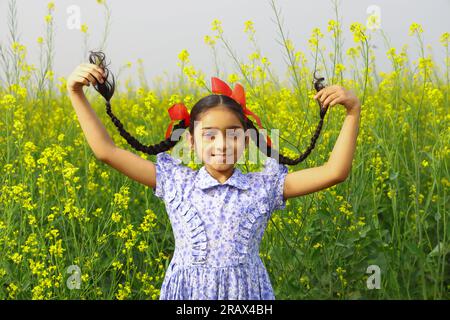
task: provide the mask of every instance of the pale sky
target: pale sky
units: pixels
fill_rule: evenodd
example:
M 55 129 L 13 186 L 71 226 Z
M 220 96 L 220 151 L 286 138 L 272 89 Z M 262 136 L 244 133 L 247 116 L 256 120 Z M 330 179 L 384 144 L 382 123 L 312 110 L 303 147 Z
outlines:
M 120 66 L 132 62 L 132 68 L 121 73 L 122 81 L 130 73 L 137 82 L 137 58 L 143 59 L 147 80 L 150 86 L 155 76 L 163 76 L 165 72 L 171 75 L 179 73 L 177 53 L 187 48 L 194 67 L 205 72 L 208 78 L 215 75 L 213 57 L 210 49 L 203 41 L 204 35 L 212 35 L 211 22 L 215 19 L 221 19 L 225 35 L 240 58 L 245 61 L 252 50 L 244 30 L 244 21 L 253 20 L 256 31 L 256 38 L 263 54 L 268 57 L 278 75 L 283 79 L 286 67 L 283 57 L 283 48 L 276 42 L 279 37 L 274 15 L 269 0 L 183 0 L 126 0 L 106 0 L 111 10 L 111 26 L 105 52 L 112 71 L 117 74 Z M 415 38 L 408 36 L 409 27 L 413 21 L 423 25 L 425 46 L 431 43 L 435 60 L 443 65 L 444 51 L 438 40 L 442 33 L 450 30 L 448 15 L 450 11 L 450 0 L 339 0 L 344 32 L 344 50 L 354 45 L 349 27 L 352 22 L 360 22 L 365 25 L 368 16 L 367 9 L 371 4 L 380 7 L 381 26 L 399 52 L 403 44 L 408 44 L 411 56 L 417 59 L 417 44 Z M 80 62 L 89 62 L 83 55 L 84 46 L 83 35 L 79 29 L 70 29 L 67 24 L 70 14 L 66 10 L 74 4 L 80 11 L 80 22 L 88 25 L 90 36 L 88 49 L 94 49 L 100 45 L 105 23 L 103 7 L 94 0 L 55 0 L 54 22 L 55 34 L 54 69 L 56 76 L 67 76 Z M 277 0 L 276 4 L 280 9 L 286 31 L 296 47 L 306 53 L 308 58 L 312 59 L 307 48 L 307 41 L 314 27 L 320 27 L 325 35 L 324 44 L 331 50 L 331 37 L 327 30 L 327 22 L 335 17 L 331 0 Z M 27 46 L 29 63 L 39 64 L 39 53 L 36 39 L 40 36 L 45 36 L 46 28 L 44 19 L 49 1 L 33 0 L 16 0 L 18 11 L 18 27 L 21 43 Z M 9 40 L 8 13 L 8 0 L 0 0 L 0 43 L 3 47 Z M 386 49 L 380 36 L 377 32 L 374 36 L 379 71 L 390 67 L 385 56 Z M 221 67 L 229 72 L 235 71 L 225 50 L 220 43 L 218 47 Z

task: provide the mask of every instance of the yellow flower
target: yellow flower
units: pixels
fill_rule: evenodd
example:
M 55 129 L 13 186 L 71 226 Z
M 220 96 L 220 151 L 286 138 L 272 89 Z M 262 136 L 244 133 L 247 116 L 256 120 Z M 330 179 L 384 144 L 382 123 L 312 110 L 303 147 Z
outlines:
M 214 19 L 212 23 L 212 31 L 216 31 L 220 34 L 224 33 L 223 32 L 221 21 L 217 19 Z
M 148 249 L 148 246 L 146 242 L 144 241 L 140 241 L 139 245 L 138 246 L 138 250 L 141 252 L 143 252 Z
M 39 36 L 37 39 L 38 44 L 42 44 L 43 42 L 43 37 Z
M 328 25 L 327 29 L 329 32 L 334 30 L 337 27 L 338 23 L 334 20 L 332 19 L 328 21 Z
M 352 57 L 356 57 L 358 53 L 358 49 L 354 47 L 350 47 L 347 51 L 348 52 L 346 52 L 348 56 Z
M 212 37 L 208 35 L 204 36 L 204 41 L 207 45 L 212 46 L 214 46 L 216 43 L 215 39 Z
M 329 20 L 328 25 L 328 29 L 327 27 L 328 32 L 332 32 L 334 34 L 331 36 L 336 37 L 340 34 L 341 30 L 340 27 L 340 23 L 337 21 L 333 20 Z
M 234 73 L 231 73 L 228 77 L 228 82 L 230 83 L 234 83 L 238 81 L 238 75 Z
M 14 283 L 10 283 L 7 288 L 9 298 L 14 299 L 16 296 L 16 294 L 18 290 L 18 285 L 17 287 Z
M 423 167 L 427 167 L 429 164 L 427 160 L 423 160 L 421 164 L 422 164 Z
M 425 58 L 420 57 L 418 60 L 419 62 L 418 66 L 420 70 L 427 71 L 431 70 L 433 66 L 433 62 L 431 57 L 429 56 Z
M 315 50 L 318 45 L 319 41 L 319 39 L 323 38 L 324 35 L 322 33 L 320 29 L 321 28 L 314 28 L 310 37 L 308 40 L 309 45 L 312 50 Z
M 66 249 L 62 248 L 62 240 L 60 239 L 56 241 L 55 244 L 50 246 L 49 249 L 49 253 L 58 257 L 62 257 L 62 255 L 65 250 Z
M 119 213 L 115 212 L 113 212 L 111 216 L 111 219 L 115 222 L 117 223 L 120 222 L 120 221 L 122 217 Z
M 96 0 L 98 4 L 104 4 L 104 0 Z
M 265 56 L 261 58 L 261 63 L 264 65 L 270 65 L 270 62 L 267 57 L 266 58 Z
M 59 230 L 57 229 L 51 229 L 50 231 L 46 233 L 45 237 L 48 238 L 52 238 L 52 236 L 55 240 L 59 235 Z
M 137 136 L 141 136 L 141 137 L 146 135 L 146 133 L 145 126 L 141 125 L 142 126 L 138 126 L 136 129 L 136 134 Z
M 49 78 L 48 79 L 52 80 L 54 76 L 54 72 L 52 70 L 48 70 L 45 75 L 45 78 Z
M 390 186 L 389 192 L 388 190 L 387 196 L 391 199 L 395 196 L 396 196 L 396 190 L 391 188 Z
M 357 22 L 350 24 L 350 30 L 353 34 L 353 38 L 354 42 L 360 42 L 366 39 L 365 33 L 364 33 L 366 29 L 361 23 Z
M 50 15 L 46 15 L 45 18 L 46 23 L 50 23 L 52 20 L 52 16 Z
M 104 171 L 100 174 L 100 177 L 105 180 L 109 178 L 109 176 L 108 172 Z
M 88 26 L 86 24 L 82 24 L 81 27 L 81 32 L 86 33 L 87 33 L 88 29 Z
M 81 278 L 82 282 L 87 282 L 89 278 L 89 275 L 87 274 L 82 274 Z
M 13 52 L 22 53 L 26 51 L 26 47 L 23 45 L 17 42 L 12 42 L 11 47 L 13 51 Z
M 245 22 L 245 25 L 244 32 L 250 32 L 254 33 L 255 32 L 254 27 L 254 23 L 250 20 L 249 20 Z
M 260 58 L 260 56 L 258 52 L 251 52 L 253 53 L 249 54 L 249 60 L 253 61 L 254 60 L 259 60 Z
M 117 293 L 116 294 L 116 298 L 119 300 L 123 300 L 127 298 L 130 294 L 131 293 L 131 289 L 129 284 L 127 281 L 125 285 L 119 284 L 119 289 Z
M 181 62 L 185 63 L 189 61 L 189 54 L 187 50 L 185 49 L 184 49 L 178 54 L 178 58 Z
M 423 33 L 423 30 L 421 25 L 420 24 L 413 22 L 415 23 L 412 23 L 409 30 L 409 34 L 410 36 L 415 34 L 415 33 L 419 34 Z
M 121 269 L 123 266 L 123 264 L 119 261 L 114 261 L 112 264 L 113 269 L 117 271 Z
M 22 255 L 16 252 L 15 254 L 14 252 L 14 254 L 10 256 L 10 258 L 14 263 L 19 264 L 22 260 Z
M 442 34 L 440 38 L 440 42 L 441 42 L 443 46 L 447 47 L 449 42 L 449 34 L 450 36 L 449 32 L 446 32 Z
M 129 187 L 122 186 L 119 193 L 115 193 L 114 196 L 113 204 L 118 206 L 119 208 L 128 209 L 129 195 L 128 197 L 129 191 Z
M 37 224 L 37 220 L 35 216 L 31 214 L 28 214 L 28 222 L 30 226 L 35 226 Z
M 54 9 L 55 5 L 53 1 L 52 1 L 50 2 L 49 2 L 47 6 L 50 11 Z
M 153 222 L 157 219 L 156 215 L 153 210 L 149 209 L 147 209 L 146 211 L 145 209 L 146 216 L 144 217 L 144 221 L 141 223 L 139 228 L 144 232 L 148 232 L 150 229 L 155 227 L 156 225 L 157 224 Z
M 338 274 L 342 274 L 346 272 L 346 270 L 341 267 L 338 267 L 336 270 L 336 271 Z
M 293 44 L 292 40 L 288 39 L 286 39 L 285 44 L 286 49 L 291 52 L 292 51 L 295 49 Z
M 345 70 L 345 66 L 342 64 L 338 63 L 337 65 L 336 63 L 335 70 L 336 75 L 340 74 L 341 72 Z
M 367 20 L 367 27 L 371 30 L 379 29 L 380 28 L 381 18 L 380 20 L 380 15 L 376 13 L 375 13 L 371 15 L 370 15 Z

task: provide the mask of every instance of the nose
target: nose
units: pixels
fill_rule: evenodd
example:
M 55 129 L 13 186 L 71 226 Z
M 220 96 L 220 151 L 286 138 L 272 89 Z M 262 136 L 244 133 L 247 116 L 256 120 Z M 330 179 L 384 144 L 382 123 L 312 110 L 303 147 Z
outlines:
M 216 152 L 225 153 L 223 152 L 226 148 L 226 144 L 227 144 L 226 140 L 223 136 L 222 134 L 217 134 L 219 135 L 216 135 L 214 144 Z
M 225 134 L 217 134 L 214 140 L 214 145 L 215 153 L 226 154 L 230 153 L 233 148 L 233 146 L 234 142 L 232 136 L 231 138 L 227 138 Z

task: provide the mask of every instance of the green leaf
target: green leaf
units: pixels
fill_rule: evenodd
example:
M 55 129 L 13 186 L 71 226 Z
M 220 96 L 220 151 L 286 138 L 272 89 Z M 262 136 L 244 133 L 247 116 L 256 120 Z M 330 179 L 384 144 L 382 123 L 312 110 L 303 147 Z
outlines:
M 447 254 L 450 250 L 449 251 L 449 246 L 444 246 L 446 245 L 442 242 L 438 243 L 428 255 L 430 257 L 432 257 Z

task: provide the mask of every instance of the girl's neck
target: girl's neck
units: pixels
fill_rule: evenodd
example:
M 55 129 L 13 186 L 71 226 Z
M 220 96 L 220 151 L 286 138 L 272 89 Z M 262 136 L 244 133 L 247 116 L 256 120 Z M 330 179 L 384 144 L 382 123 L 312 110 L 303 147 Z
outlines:
M 228 169 L 223 171 L 219 171 L 209 167 L 205 165 L 205 170 L 215 179 L 220 183 L 223 184 L 233 175 L 235 168 L 234 166 L 233 166 Z

